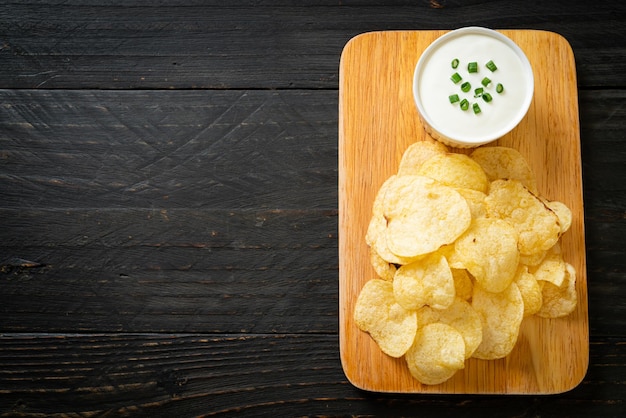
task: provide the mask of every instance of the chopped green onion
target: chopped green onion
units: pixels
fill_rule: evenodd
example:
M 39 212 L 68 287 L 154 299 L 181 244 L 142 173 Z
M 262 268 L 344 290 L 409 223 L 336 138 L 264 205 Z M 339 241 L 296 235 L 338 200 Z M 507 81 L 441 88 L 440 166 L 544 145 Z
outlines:
M 468 63 L 468 72 L 470 73 L 474 73 L 478 72 L 478 66 L 477 62 L 472 62 Z
M 460 101 L 459 96 L 456 94 L 452 94 L 454 95 L 450 95 L 449 98 L 450 103 L 455 103 Z
M 470 91 L 471 87 L 471 84 L 468 82 L 464 82 L 461 86 L 461 90 L 464 92 L 466 92 Z
M 460 103 L 460 106 L 461 110 L 465 111 L 468 110 L 469 106 L 469 103 L 467 99 L 463 99 Z
M 462 78 L 458 73 L 454 73 L 451 77 L 451 81 L 452 80 L 454 84 L 457 84 L 460 80 L 461 82 Z
M 495 63 L 491 60 L 484 65 L 492 72 L 493 72 L 497 70 L 497 65 L 496 67 Z
M 457 68 L 459 64 L 459 60 L 455 58 L 455 59 L 452 60 L 451 65 L 452 68 L 455 69 Z
M 472 106 L 473 108 L 474 114 L 478 114 L 481 113 L 481 110 L 478 104 L 476 103 L 475 102 Z
M 492 101 L 492 97 L 488 92 L 484 92 L 486 93 L 483 93 L 482 98 L 483 98 L 486 103 L 487 101 L 487 103 Z
M 475 94 L 474 97 L 480 97 L 483 93 L 484 89 L 481 87 L 480 88 L 476 88 L 474 91 Z
M 496 92 L 498 93 L 502 93 L 504 90 L 503 85 L 500 83 L 498 83 L 496 87 Z
M 484 77 L 481 82 L 482 85 L 486 87 L 491 83 L 491 81 L 488 77 Z

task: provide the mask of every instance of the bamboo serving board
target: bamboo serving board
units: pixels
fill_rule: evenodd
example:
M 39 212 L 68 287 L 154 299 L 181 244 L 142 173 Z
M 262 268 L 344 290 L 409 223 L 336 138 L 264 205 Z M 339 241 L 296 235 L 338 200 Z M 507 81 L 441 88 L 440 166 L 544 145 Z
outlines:
M 525 318 L 516 347 L 508 357 L 493 361 L 469 359 L 463 369 L 444 384 L 430 386 L 421 384 L 410 376 L 404 358 L 394 359 L 383 354 L 367 333 L 360 331 L 353 322 L 354 304 L 361 288 L 367 280 L 375 277 L 364 238 L 370 218 L 373 199 L 383 181 L 396 172 L 403 152 L 411 143 L 428 139 L 420 123 L 412 95 L 412 84 L 415 65 L 424 49 L 446 31 L 408 31 L 376 32 L 359 35 L 348 42 L 341 56 L 339 102 L 339 222 L 340 340 L 341 360 L 345 374 L 354 386 L 369 391 L 407 393 L 543 394 L 559 393 L 572 389 L 582 380 L 587 370 L 589 349 L 587 291 L 577 87 L 574 57 L 570 46 L 564 38 L 554 33 L 531 30 L 503 30 L 527 55 L 534 70 L 535 92 L 528 114 L 516 129 L 493 144 L 513 147 L 524 155 L 535 172 L 541 194 L 549 199 L 565 202 L 573 212 L 572 227 L 561 238 L 563 257 L 577 269 L 578 307 L 570 316 L 558 319 Z

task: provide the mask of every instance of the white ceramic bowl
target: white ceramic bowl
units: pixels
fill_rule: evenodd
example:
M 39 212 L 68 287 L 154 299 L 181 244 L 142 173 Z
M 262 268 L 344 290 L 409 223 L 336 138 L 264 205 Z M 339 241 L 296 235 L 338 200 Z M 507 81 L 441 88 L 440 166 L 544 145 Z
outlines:
M 448 32 L 434 41 L 423 53 L 419 59 L 415 69 L 413 83 L 413 94 L 420 118 L 427 132 L 434 138 L 450 146 L 464 148 L 476 147 L 497 140 L 514 129 L 525 116 L 532 100 L 534 91 L 534 80 L 532 68 L 524 52 L 509 38 L 497 31 L 481 27 L 467 27 Z M 478 72 L 469 72 L 466 65 L 470 62 L 478 63 Z M 464 93 L 460 86 L 467 81 L 472 85 L 470 91 Z M 460 102 L 465 98 L 469 104 L 469 110 L 461 110 Z M 489 70 L 485 63 L 492 61 L 498 66 L 495 71 Z M 457 84 L 450 78 L 455 72 L 463 78 Z M 450 103 L 449 95 L 459 95 L 459 102 Z M 453 69 L 452 62 L 455 58 L 459 60 L 459 66 Z M 502 84 L 504 90 L 500 93 L 496 92 L 497 84 Z M 481 84 L 485 77 L 492 81 L 485 86 Z M 472 111 L 475 103 L 480 109 L 479 114 Z M 483 88 L 483 93 L 475 93 L 476 88 Z

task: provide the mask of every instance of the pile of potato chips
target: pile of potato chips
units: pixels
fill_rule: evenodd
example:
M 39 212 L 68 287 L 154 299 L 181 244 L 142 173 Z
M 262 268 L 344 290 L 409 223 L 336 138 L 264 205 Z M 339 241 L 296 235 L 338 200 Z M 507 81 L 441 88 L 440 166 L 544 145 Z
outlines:
M 516 343 L 523 318 L 531 315 L 552 318 L 568 315 L 576 308 L 575 269 L 562 258 L 558 239 L 571 227 L 572 213 L 562 202 L 548 200 L 539 196 L 535 177 L 527 162 L 517 150 L 505 147 L 483 147 L 475 149 L 470 155 L 453 153 L 443 144 L 436 142 L 416 142 L 403 155 L 398 171 L 382 185 L 375 199 L 366 238 L 371 254 L 371 262 L 378 276 L 365 283 L 356 302 L 354 318 L 359 329 L 369 333 L 384 353 L 397 358 L 404 356 L 412 376 L 424 384 L 439 384 L 452 377 L 470 357 L 489 360 L 508 356 Z

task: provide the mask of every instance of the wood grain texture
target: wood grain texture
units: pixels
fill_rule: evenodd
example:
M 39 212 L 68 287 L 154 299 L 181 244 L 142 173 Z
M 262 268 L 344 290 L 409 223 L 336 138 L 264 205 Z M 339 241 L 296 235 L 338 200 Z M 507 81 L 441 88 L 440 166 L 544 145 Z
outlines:
M 337 92 L 312 92 L 221 91 L 209 93 L 200 91 L 157 91 L 133 92 L 0 90 L 0 129 L 3 134 L 0 138 L 0 173 L 2 206 L 61 208 L 109 207 L 246 209 L 255 208 L 336 208 L 337 193 L 327 185 L 336 183 L 337 128 L 336 121 Z M 307 189 L 307 196 L 292 193 L 296 189 Z
M 520 150 L 536 174 L 540 193 L 549 199 L 563 201 L 573 212 L 572 228 L 561 239 L 564 258 L 576 268 L 578 299 L 577 310 L 566 318 L 557 320 L 525 319 L 516 347 L 505 359 L 488 362 L 472 359 L 450 380 L 440 385 L 422 385 L 411 377 L 403 359 L 393 359 L 381 352 L 371 338 L 355 326 L 352 313 L 359 291 L 368 279 L 374 277 L 364 236 L 369 223 L 372 202 L 379 187 L 389 176 L 395 173 L 402 154 L 411 143 L 428 139 L 418 119 L 412 94 L 413 71 L 421 52 L 445 31 L 388 31 L 365 34 L 353 39 L 343 51 L 340 70 L 339 161 L 340 334 L 343 366 L 350 381 L 361 389 L 386 392 L 463 393 L 557 393 L 573 389 L 583 378 L 587 370 L 589 332 L 588 328 L 587 285 L 581 157 L 575 65 L 572 51 L 567 41 L 557 34 L 541 31 L 502 31 L 524 50 L 533 68 L 535 79 L 535 94 L 528 114 L 516 129 L 495 143 Z M 554 68 L 560 70 L 555 78 Z
M 254 416 L 416 416 L 437 416 L 474 417 L 479 416 L 508 417 L 564 416 L 589 416 L 618 417 L 625 410 L 622 387 L 626 361 L 621 338 L 603 338 L 591 343 L 591 367 L 583 385 L 561 396 L 539 397 L 421 395 L 409 397 L 370 393 L 358 390 L 347 381 L 341 370 L 338 341 L 335 335 L 273 335 L 243 334 L 227 335 L 165 334 L 49 334 L 45 335 L 5 334 L 0 339 L 0 417 L 132 416 Z
M 345 43 L 359 33 L 378 30 L 444 29 L 475 25 L 497 28 L 542 29 L 558 32 L 573 42 L 583 84 L 589 86 L 626 86 L 622 74 L 626 69 L 626 46 L 618 42 L 607 43 L 606 39 L 622 39 L 626 4 L 622 2 L 596 2 L 591 5 L 585 2 L 561 0 L 529 4 L 513 0 L 501 1 L 456 1 L 330 2 L 266 2 L 248 1 L 225 5 L 219 2 L 178 1 L 165 3 L 134 1 L 69 2 L 50 0 L 23 2 L 4 2 L 0 7 L 0 56 L 4 69 L 0 74 L 0 86 L 7 88 L 112 88 L 116 89 L 179 88 L 243 89 L 252 88 L 337 88 L 339 55 Z
M 336 279 L 337 211 L 241 211 L 163 210 L 0 210 L 4 228 L 0 248 L 0 282 L 2 287 L 0 332 L 202 332 L 225 333 L 331 333 L 337 331 L 337 283 Z

